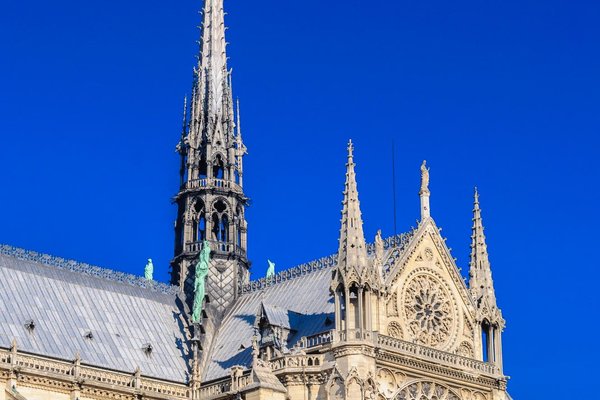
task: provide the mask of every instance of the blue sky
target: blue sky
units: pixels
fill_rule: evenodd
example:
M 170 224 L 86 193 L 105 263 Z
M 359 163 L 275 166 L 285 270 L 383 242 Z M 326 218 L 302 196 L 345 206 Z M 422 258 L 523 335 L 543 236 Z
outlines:
M 516 399 L 573 398 L 572 381 L 592 381 L 599 353 L 594 345 L 599 325 L 597 234 L 600 195 L 598 157 L 600 121 L 600 3 L 591 1 L 371 1 L 307 0 L 300 2 L 265 0 L 261 2 L 226 1 L 230 65 L 234 70 L 234 92 L 241 100 L 244 135 L 250 153 L 246 159 L 245 188 L 253 203 L 248 211 L 250 255 L 255 278 L 265 273 L 268 257 L 281 269 L 336 252 L 347 139 L 355 141 L 358 181 L 367 238 L 371 240 L 380 227 L 386 236 L 393 233 L 390 144 L 396 142 L 396 176 L 399 231 L 409 230 L 418 217 L 419 164 L 426 158 L 431 168 L 432 213 L 465 274 L 468 268 L 473 185 L 479 187 L 498 300 L 508 322 L 505 337 L 505 372 L 512 377 L 508 387 Z M 0 222 L 0 242 L 141 274 L 147 257 L 153 257 L 159 279 L 166 280 L 172 250 L 175 207 L 169 203 L 178 186 L 178 160 L 174 150 L 180 130 L 182 99 L 189 91 L 197 47 L 200 1 L 163 2 L 154 0 L 3 2 L 0 18 Z

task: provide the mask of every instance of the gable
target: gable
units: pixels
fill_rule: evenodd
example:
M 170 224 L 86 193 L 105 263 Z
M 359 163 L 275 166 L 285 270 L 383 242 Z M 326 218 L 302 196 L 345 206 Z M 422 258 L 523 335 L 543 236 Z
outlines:
M 386 284 L 389 289 L 389 295 L 386 305 L 384 324 L 379 330 L 384 334 L 426 346 L 471 357 L 477 354 L 475 323 L 475 307 L 462 277 L 433 220 L 428 219 L 420 226 L 403 254 L 392 267 L 386 279 Z

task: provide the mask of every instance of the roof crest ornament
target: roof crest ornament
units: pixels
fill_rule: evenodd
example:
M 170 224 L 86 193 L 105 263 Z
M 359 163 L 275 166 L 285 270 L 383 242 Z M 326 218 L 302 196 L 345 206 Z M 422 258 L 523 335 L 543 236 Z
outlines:
M 247 294 L 262 290 L 280 283 L 291 280 L 326 269 L 337 266 L 338 253 L 295 266 L 278 272 L 270 281 L 263 277 L 241 286 L 239 289 L 240 294 Z M 392 265 L 409 243 L 416 230 L 412 228 L 410 232 L 400 234 L 383 239 L 383 244 L 384 250 L 392 251 L 383 265 L 383 270 L 386 274 L 389 271 L 391 263 Z M 375 243 L 366 244 L 367 255 L 372 256 L 375 251 Z
M 28 250 L 7 245 L 0 245 L 0 255 L 4 255 L 25 261 L 30 261 L 39 263 L 49 267 L 53 267 L 68 271 L 80 273 L 94 277 L 148 289 L 166 294 L 175 295 L 179 292 L 179 288 L 165 283 L 154 281 L 148 281 L 143 277 L 95 266 L 85 263 Z

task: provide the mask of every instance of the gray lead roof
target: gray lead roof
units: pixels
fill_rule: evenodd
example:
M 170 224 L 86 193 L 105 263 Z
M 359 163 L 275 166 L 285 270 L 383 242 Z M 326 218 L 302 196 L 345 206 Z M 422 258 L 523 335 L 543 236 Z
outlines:
M 187 383 L 190 360 L 186 325 L 176 287 L 157 282 L 149 282 L 140 277 L 0 244 L 0 347 L 9 348 L 13 339 L 17 340 L 19 350 L 35 354 L 73 361 L 77 352 L 85 364 L 131 373 L 139 366 L 143 375 L 181 383 Z M 292 330 L 287 345 L 290 349 L 304 337 L 333 329 L 334 308 L 329 289 L 332 268 L 336 265 L 337 256 L 333 255 L 279 272 L 273 280 L 258 279 L 242 288 L 242 294 L 224 318 L 210 350 L 210 362 L 204 372 L 203 380 L 210 380 L 226 376 L 233 365 L 250 366 L 255 319 L 262 306 L 273 324 L 279 325 Z M 413 231 L 385 239 L 384 245 L 386 252 L 384 270 L 388 271 L 413 237 Z M 25 325 L 32 320 L 36 327 L 30 332 Z M 149 356 L 144 350 L 148 343 L 153 347 Z M 373 245 L 367 245 L 369 253 L 373 254 Z
M 117 276 L 128 275 L 95 267 L 97 274 L 82 273 L 71 268 L 62 268 L 51 262 L 47 265 L 42 261 L 53 257 L 41 255 L 27 258 L 18 256 L 29 252 L 2 246 L 0 253 L 0 347 L 9 348 L 13 339 L 17 341 L 18 349 L 31 353 L 72 361 L 79 352 L 83 363 L 131 373 L 139 366 L 143 375 L 166 380 L 185 383 L 188 378 L 188 356 L 186 331 L 176 295 L 164 284 L 152 284 L 145 288 L 134 280 L 121 281 L 107 278 L 113 274 Z M 28 321 L 33 321 L 35 327 L 29 331 L 25 326 Z M 153 347 L 149 355 L 143 349 L 148 343 Z
M 268 281 L 264 278 L 252 282 L 242 288 L 242 294 L 225 317 L 214 341 L 210 354 L 208 367 L 204 371 L 203 381 L 213 380 L 227 375 L 230 368 L 235 365 L 250 366 L 252 359 L 252 339 L 256 317 L 263 307 L 270 324 L 292 329 L 293 334 L 288 338 L 287 347 L 291 348 L 298 343 L 303 336 L 310 336 L 333 329 L 334 313 L 333 298 L 330 294 L 331 273 L 336 264 L 337 258 L 335 254 L 281 272 Z M 414 235 L 414 229 L 410 232 L 390 237 L 384 240 L 384 271 L 389 271 L 391 267 L 404 251 Z M 371 243 L 366 248 L 371 257 L 374 252 L 374 247 Z

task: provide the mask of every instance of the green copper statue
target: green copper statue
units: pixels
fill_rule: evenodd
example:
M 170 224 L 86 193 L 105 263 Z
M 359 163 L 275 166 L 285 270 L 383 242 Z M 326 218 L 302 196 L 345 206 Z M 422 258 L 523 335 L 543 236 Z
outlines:
M 275 263 L 269 260 L 267 260 L 269 265 L 267 272 L 266 279 L 269 280 L 274 278 L 275 276 Z
M 206 239 L 203 243 L 195 269 L 194 292 L 195 293 L 194 298 L 192 318 L 192 323 L 198 323 L 201 319 L 202 310 L 204 297 L 205 297 L 205 283 L 209 268 L 210 256 L 211 249 L 208 241 Z
M 144 272 L 146 280 L 151 281 L 153 280 L 153 272 L 154 268 L 153 264 L 152 259 L 148 259 Z

